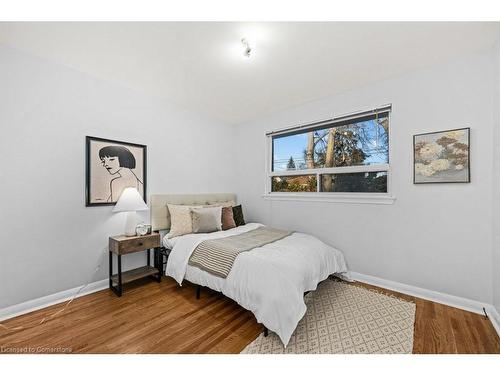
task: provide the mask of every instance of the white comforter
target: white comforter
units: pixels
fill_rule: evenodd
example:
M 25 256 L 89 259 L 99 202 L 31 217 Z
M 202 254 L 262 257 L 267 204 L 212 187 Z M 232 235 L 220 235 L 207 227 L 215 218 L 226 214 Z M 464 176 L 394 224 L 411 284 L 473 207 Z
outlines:
M 346 273 L 347 269 L 342 252 L 331 247 L 312 236 L 296 232 L 283 239 L 238 255 L 227 278 L 220 278 L 198 269 L 194 272 L 190 271 L 191 277 L 186 277 L 188 268 L 196 268 L 187 265 L 191 254 L 199 243 L 205 240 L 231 236 L 258 228 L 263 224 L 251 223 L 230 230 L 206 234 L 191 234 L 180 237 L 176 240 L 167 263 L 166 274 L 172 277 L 180 284 L 185 279 L 221 292 L 245 308 L 253 312 L 257 320 L 279 336 L 285 347 L 300 320 L 304 316 L 306 309 L 303 296 L 304 292 L 316 289 L 318 283 L 334 273 Z

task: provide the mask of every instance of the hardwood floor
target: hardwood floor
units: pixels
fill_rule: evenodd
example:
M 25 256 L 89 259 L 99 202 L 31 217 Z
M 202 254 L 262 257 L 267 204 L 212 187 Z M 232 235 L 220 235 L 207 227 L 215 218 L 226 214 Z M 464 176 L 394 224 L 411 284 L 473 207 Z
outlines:
M 374 289 L 409 301 L 413 301 L 416 305 L 413 354 L 465 354 L 500 353 L 500 339 L 489 319 L 485 316 L 426 300 L 366 284 L 355 283 L 369 289 Z
M 123 297 L 118 298 L 108 289 L 76 299 L 62 312 L 40 325 L 41 319 L 60 310 L 65 304 L 56 305 L 3 322 L 4 326 L 13 328 L 23 326 L 20 330 L 6 330 L 0 326 L 0 345 L 2 353 L 13 352 L 12 348 L 57 348 L 63 352 L 68 348 L 74 353 L 238 353 L 259 335 L 263 328 L 250 313 L 231 300 L 206 288 L 202 289 L 201 299 L 195 300 L 195 287 L 187 283 L 181 288 L 171 279 L 165 278 L 160 284 L 145 280 L 127 284 Z M 356 283 L 362 287 L 375 289 L 416 303 L 416 317 L 413 353 L 500 353 L 500 340 L 489 320 L 483 316 L 364 284 Z

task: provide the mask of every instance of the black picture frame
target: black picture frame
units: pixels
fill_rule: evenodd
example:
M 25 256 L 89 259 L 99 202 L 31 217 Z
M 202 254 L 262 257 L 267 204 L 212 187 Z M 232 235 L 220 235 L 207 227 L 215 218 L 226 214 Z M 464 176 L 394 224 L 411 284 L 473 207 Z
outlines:
M 143 163 L 142 167 L 143 169 L 143 199 L 147 204 L 147 145 L 121 141 L 103 138 L 91 136 L 86 136 L 85 139 L 85 207 L 106 206 L 114 206 L 117 202 L 92 202 L 91 196 L 91 166 L 90 159 L 91 145 L 92 141 L 111 143 L 122 146 L 128 146 L 142 149 Z
M 417 134 L 413 136 L 413 184 L 417 185 L 424 184 L 431 184 L 454 183 L 471 183 L 471 165 L 470 150 L 471 146 L 470 141 L 470 127 L 465 127 L 463 128 L 458 128 L 446 130 L 431 132 Z M 467 153 L 468 165 L 467 171 L 468 171 L 467 177 L 467 181 L 422 181 L 416 182 L 416 171 L 415 167 L 416 163 L 415 156 L 415 152 L 416 138 L 420 136 L 450 132 L 455 131 L 460 131 L 462 130 L 466 130 L 468 147 Z

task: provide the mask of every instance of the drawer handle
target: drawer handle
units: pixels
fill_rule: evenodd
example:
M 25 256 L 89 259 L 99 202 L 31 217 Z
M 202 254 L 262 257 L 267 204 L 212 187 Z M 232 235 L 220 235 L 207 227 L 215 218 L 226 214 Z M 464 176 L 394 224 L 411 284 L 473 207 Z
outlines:
M 139 246 L 143 246 L 143 243 L 141 242 L 137 245 Z

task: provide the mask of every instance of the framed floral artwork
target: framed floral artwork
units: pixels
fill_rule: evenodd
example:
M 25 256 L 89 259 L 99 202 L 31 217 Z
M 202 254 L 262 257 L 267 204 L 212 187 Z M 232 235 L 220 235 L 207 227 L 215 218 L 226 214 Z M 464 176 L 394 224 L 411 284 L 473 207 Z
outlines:
M 133 187 L 137 189 L 146 203 L 146 171 L 147 173 L 146 157 L 147 147 L 143 145 L 113 140 L 87 136 L 86 141 L 86 206 L 95 206 L 114 205 L 118 200 L 123 190 L 128 187 Z
M 415 135 L 414 136 L 414 184 L 435 183 L 466 183 L 470 182 L 470 127 Z

